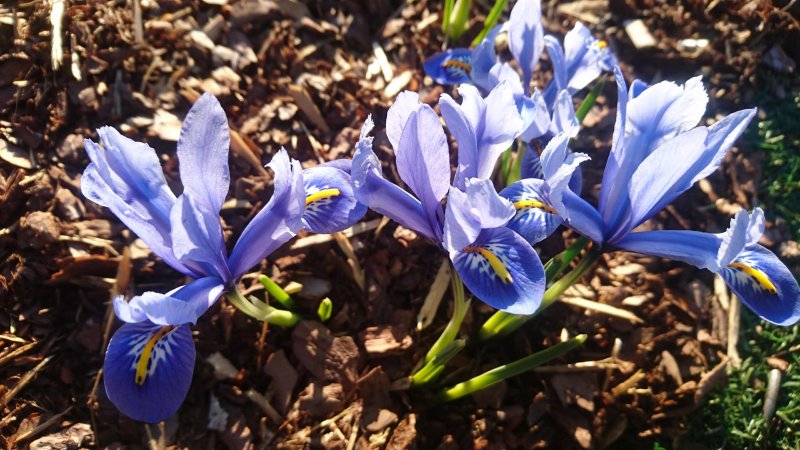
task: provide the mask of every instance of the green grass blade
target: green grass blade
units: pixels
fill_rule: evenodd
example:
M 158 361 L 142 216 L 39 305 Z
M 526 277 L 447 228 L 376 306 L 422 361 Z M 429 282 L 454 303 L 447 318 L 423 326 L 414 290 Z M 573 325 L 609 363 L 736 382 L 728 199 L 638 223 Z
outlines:
M 497 0 L 490 11 L 485 20 L 483 28 L 481 31 L 472 42 L 471 46 L 477 46 L 497 24 L 502 13 L 509 0 Z

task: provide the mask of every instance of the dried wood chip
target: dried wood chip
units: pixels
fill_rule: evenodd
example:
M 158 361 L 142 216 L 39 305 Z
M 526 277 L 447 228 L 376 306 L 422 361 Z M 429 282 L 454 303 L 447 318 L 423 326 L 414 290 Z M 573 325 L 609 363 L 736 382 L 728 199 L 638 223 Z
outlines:
M 416 429 L 416 415 L 410 412 L 398 425 L 393 432 L 386 447 L 387 450 L 403 450 L 413 448 L 416 441 L 417 432 Z
M 392 354 L 401 353 L 409 348 L 414 343 L 406 328 L 391 325 L 385 326 L 376 326 L 370 327 L 361 333 L 361 338 L 364 346 L 369 356 L 374 357 L 386 356 Z
M 35 166 L 29 153 L 21 148 L 8 142 L 4 139 L 0 138 L 0 158 L 13 165 L 25 169 L 33 169 Z
M 708 393 L 715 388 L 724 384 L 727 380 L 726 367 L 728 363 L 728 358 L 726 357 L 720 362 L 714 368 L 702 375 L 694 395 L 694 401 L 696 405 L 700 404 Z
M 343 384 L 348 390 L 355 386 L 361 359 L 358 347 L 350 336 L 333 337 L 329 329 L 318 322 L 301 321 L 292 332 L 293 352 L 303 366 L 316 377 L 321 380 L 332 380 Z
M 305 88 L 301 86 L 292 84 L 288 88 L 288 92 L 300 109 L 313 124 L 322 131 L 326 133 L 330 131 L 330 129 L 317 106 L 311 98 Z
M 675 381 L 676 385 L 680 386 L 684 383 L 681 375 L 680 368 L 676 360 L 672 354 L 668 350 L 663 350 L 661 356 L 661 360 L 660 365 L 671 378 Z
M 226 357 L 219 352 L 215 352 L 206 358 L 206 362 L 212 366 L 214 373 L 214 375 L 218 380 L 233 379 L 237 378 L 239 371 Z
M 644 48 L 653 47 L 656 45 L 656 41 L 654 37 L 643 20 L 639 19 L 626 21 L 624 25 L 624 29 L 636 48 L 640 49 Z
M 298 374 L 294 367 L 287 359 L 283 350 L 279 350 L 269 355 L 263 371 L 272 378 L 271 388 L 274 392 L 274 401 L 279 412 L 284 415 L 288 413 L 294 391 L 298 378 Z

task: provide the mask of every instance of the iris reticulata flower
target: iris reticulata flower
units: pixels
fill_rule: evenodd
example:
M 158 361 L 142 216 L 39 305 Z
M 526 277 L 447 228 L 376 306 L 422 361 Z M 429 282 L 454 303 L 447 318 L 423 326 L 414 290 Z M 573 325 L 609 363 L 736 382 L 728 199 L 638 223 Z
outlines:
M 617 118 L 610 156 L 605 168 L 597 208 L 568 192 L 564 196 L 563 208 L 541 209 L 536 214 L 559 214 L 564 223 L 610 250 L 617 249 L 676 259 L 719 273 L 744 304 L 766 320 L 783 325 L 795 323 L 800 317 L 800 291 L 797 282 L 786 267 L 769 251 L 756 243 L 763 232 L 763 213 L 757 209 L 749 216 L 744 212 L 738 213 L 727 233 L 717 234 L 689 231 L 659 231 L 637 232 L 633 230 L 652 217 L 696 182 L 712 173 L 721 163 L 726 153 L 754 117 L 757 110 L 747 109 L 732 113 L 709 127 L 696 126 L 704 114 L 708 98 L 699 77 L 691 79 L 682 86 L 664 81 L 650 87 L 637 80 L 628 88 L 620 71 L 616 67 L 615 74 L 619 92 Z M 522 189 L 532 181 L 524 180 L 512 188 L 515 202 L 528 199 L 542 201 L 543 195 L 538 191 Z M 521 211 L 511 222 L 511 227 L 526 223 Z
M 459 144 L 465 143 L 465 156 L 459 155 L 458 183 L 451 186 L 449 147 L 439 118 L 430 106 L 420 103 L 416 93 L 403 92 L 387 113 L 386 132 L 395 153 L 399 175 L 414 195 L 383 178 L 381 165 L 372 149 L 372 137 L 367 136 L 374 126 L 370 117 L 364 125 L 353 160 L 352 175 L 356 198 L 374 210 L 425 236 L 447 251 L 456 270 L 467 287 L 476 297 L 498 309 L 518 314 L 532 314 L 540 304 L 545 284 L 543 267 L 537 254 L 523 238 L 504 226 L 516 211 L 510 201 L 500 198 L 490 180 L 473 177 L 487 167 L 491 170 L 498 155 L 492 150 L 499 140 L 513 140 L 515 134 L 500 123 L 495 123 L 488 108 L 495 100 L 466 95 L 461 106 L 444 97 L 442 104 L 452 108 L 451 122 L 462 127 L 456 134 Z M 446 207 L 441 203 L 447 196 Z
M 228 258 L 219 213 L 227 194 L 230 182 L 228 159 L 230 135 L 226 116 L 217 99 L 206 93 L 193 106 L 185 118 L 177 146 L 183 193 L 176 197 L 168 186 L 155 151 L 147 145 L 130 140 L 108 126 L 97 130 L 103 147 L 87 139 L 84 145 L 91 160 L 82 177 L 82 191 L 87 198 L 108 208 L 170 266 L 195 281 L 164 294 L 148 291 L 126 302 L 120 295 L 113 300 L 115 313 L 124 323 L 113 336 L 108 347 L 104 364 L 104 381 L 108 396 L 121 412 L 137 420 L 152 422 L 164 420 L 175 413 L 188 392 L 195 361 L 195 350 L 190 327 L 224 292 L 235 289 L 235 283 L 247 271 L 303 228 L 313 232 L 339 231 L 350 226 L 362 217 L 367 207 L 356 203 L 348 173 L 333 166 L 321 166 L 305 170 L 281 148 L 269 164 L 275 175 L 273 197 L 246 227 Z

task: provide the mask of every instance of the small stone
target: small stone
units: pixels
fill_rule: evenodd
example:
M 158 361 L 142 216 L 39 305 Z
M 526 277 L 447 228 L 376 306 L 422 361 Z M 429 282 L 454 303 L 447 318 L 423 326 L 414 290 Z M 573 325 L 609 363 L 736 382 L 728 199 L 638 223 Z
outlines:
M 373 433 L 378 433 L 380 432 L 389 426 L 396 424 L 398 421 L 398 416 L 393 412 L 387 409 L 380 409 L 377 413 L 375 418 L 370 422 L 366 424 L 365 428 L 368 432 Z

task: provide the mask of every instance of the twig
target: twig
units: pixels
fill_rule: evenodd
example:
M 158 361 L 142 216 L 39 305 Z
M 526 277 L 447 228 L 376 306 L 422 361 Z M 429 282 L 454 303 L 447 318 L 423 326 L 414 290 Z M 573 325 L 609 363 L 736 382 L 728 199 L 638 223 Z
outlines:
M 602 313 L 608 315 L 628 320 L 634 323 L 643 323 L 644 321 L 634 314 L 626 310 L 601 303 L 578 297 L 563 297 L 559 300 L 566 304 Z
M 354 280 L 361 290 L 364 291 L 366 286 L 366 281 L 365 274 L 360 264 L 350 241 L 343 233 L 338 232 L 332 234 L 341 250 L 344 252 L 347 257 L 347 261 L 352 271 Z
M 731 296 L 728 318 L 727 354 L 729 358 L 730 365 L 734 368 L 738 369 L 741 365 L 741 360 L 737 348 L 739 336 L 740 325 L 741 305 L 739 299 L 735 296 Z
M 31 370 L 24 375 L 17 384 L 0 399 L 0 406 L 6 407 L 11 400 L 16 397 L 17 394 L 35 378 L 54 357 L 53 354 L 40 362 Z
M 57 71 L 61 66 L 63 62 L 63 52 L 62 29 L 63 18 L 65 10 L 65 0 L 53 0 L 50 16 L 50 20 L 52 29 L 51 34 L 51 60 L 53 71 Z
M 307 237 L 301 238 L 296 241 L 291 245 L 290 249 L 295 250 L 304 248 L 329 242 L 335 239 L 331 234 L 316 234 Z M 360 222 L 345 230 L 339 233 L 348 238 L 377 228 L 381 222 L 382 219 L 375 219 L 368 222 Z
M 71 411 L 76 405 L 72 405 L 65 410 L 53 416 L 44 422 L 38 425 L 33 429 L 26 432 L 20 435 L 15 438 L 15 444 L 19 442 L 27 440 L 37 435 L 54 424 L 65 415 Z
M 0 366 L 4 365 L 4 364 L 18 356 L 23 354 L 34 347 L 39 344 L 40 341 L 35 341 L 22 346 L 21 346 L 7 354 L 0 356 Z

